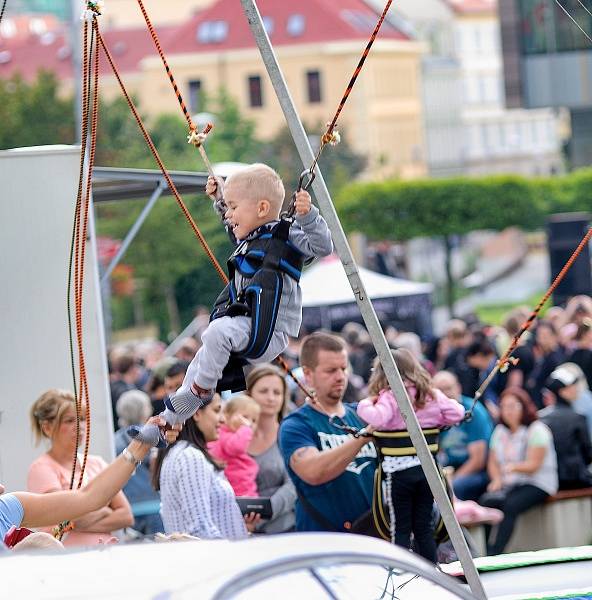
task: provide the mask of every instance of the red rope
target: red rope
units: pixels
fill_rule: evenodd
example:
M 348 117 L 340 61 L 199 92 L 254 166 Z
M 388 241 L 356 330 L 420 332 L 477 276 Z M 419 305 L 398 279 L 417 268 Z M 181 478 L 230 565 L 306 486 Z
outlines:
M 384 21 L 389 10 L 393 0 L 388 0 L 382 13 L 375 27 L 349 82 L 333 117 L 321 139 L 321 143 L 314 160 L 309 169 L 309 173 L 313 173 L 325 145 L 331 142 L 334 128 L 348 98 L 351 93 L 368 55 Z
M 590 228 L 550 286 L 530 315 L 523 324 L 510 343 L 509 347 L 498 361 L 495 366 L 483 382 L 475 394 L 473 404 L 469 412 L 471 413 L 476 403 L 483 394 L 491 382 L 496 373 L 501 369 L 505 369 L 509 363 L 511 355 L 516 348 L 523 334 L 528 331 L 537 317 L 544 305 L 561 282 L 573 264 L 592 237 L 592 228 Z

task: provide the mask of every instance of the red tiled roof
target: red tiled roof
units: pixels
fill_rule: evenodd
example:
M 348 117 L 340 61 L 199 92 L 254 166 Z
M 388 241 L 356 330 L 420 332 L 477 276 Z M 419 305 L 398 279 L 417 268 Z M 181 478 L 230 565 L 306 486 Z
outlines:
M 367 41 L 380 15 L 362 0 L 301 0 L 295 6 L 286 0 L 259 0 L 258 4 L 262 15 L 273 20 L 272 43 L 279 46 L 316 42 L 358 39 Z M 156 27 L 165 54 L 209 52 L 240 48 L 254 47 L 254 40 L 245 17 L 236 0 L 220 0 L 197 14 L 180 26 Z M 54 71 L 59 79 L 68 79 L 72 77 L 72 67 L 70 53 L 64 34 L 57 32 L 17 40 L 0 37 L 0 77 L 6 78 L 19 71 L 26 80 L 33 80 L 40 69 Z M 144 57 L 157 54 L 147 28 L 105 30 L 102 34 L 121 73 L 137 71 L 139 63 Z M 198 40 L 197 33 L 202 24 L 221 21 L 227 24 L 224 38 L 217 42 L 204 43 Z M 384 22 L 378 38 L 405 40 L 409 38 L 390 23 Z M 304 26 L 300 35 L 290 35 L 287 29 L 288 22 L 295 14 L 304 18 Z M 102 56 L 100 73 L 109 73 L 110 69 L 106 59 Z
M 447 3 L 454 12 L 462 14 L 470 14 L 489 13 L 496 10 L 497 6 L 497 0 L 447 0 Z
M 17 14 L 9 16 L 5 16 L 0 27 L 0 37 L 4 36 L 13 39 L 22 39 L 26 38 L 37 30 L 37 34 L 44 32 L 55 31 L 60 29 L 61 25 L 57 17 L 51 14 Z
M 18 72 L 24 79 L 29 81 L 35 78 L 38 71 L 42 69 L 54 72 L 59 80 L 72 78 L 72 66 L 70 48 L 63 33 L 49 33 L 41 36 L 30 36 L 25 39 L 13 40 L 0 37 L 0 78 L 6 78 Z M 139 62 L 145 57 L 157 51 L 147 30 L 143 28 L 119 29 L 108 30 L 102 33 L 105 42 L 119 70 L 123 73 L 137 71 Z M 101 52 L 100 63 L 100 73 L 107 74 L 111 72 L 110 66 Z M 173 27 L 159 27 L 158 32 L 160 40 L 166 40 Z
M 259 0 L 258 4 L 262 17 L 273 19 L 273 28 L 270 35 L 271 43 L 276 46 L 301 44 L 314 42 L 359 39 L 368 39 L 380 15 L 362 0 L 301 0 L 297 2 L 290 2 L 286 0 Z M 170 53 L 190 53 L 202 51 L 215 51 L 253 47 L 255 43 L 244 14 L 238 5 L 237 0 L 220 0 L 204 10 L 178 29 L 171 43 L 164 51 Z M 197 32 L 204 23 L 220 21 L 227 23 L 227 34 L 218 42 L 205 43 L 198 40 Z M 379 36 L 381 38 L 406 40 L 408 37 L 386 21 L 382 26 Z M 289 35 L 287 28 L 288 20 L 295 15 L 301 15 L 304 19 L 304 27 L 301 35 Z

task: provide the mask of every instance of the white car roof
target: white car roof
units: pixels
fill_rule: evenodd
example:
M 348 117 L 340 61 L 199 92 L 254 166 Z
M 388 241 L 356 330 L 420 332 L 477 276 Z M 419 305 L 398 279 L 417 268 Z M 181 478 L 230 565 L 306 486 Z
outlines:
M 201 600 L 213 598 L 220 589 L 234 580 L 240 580 L 254 572 L 263 570 L 268 574 L 291 563 L 295 568 L 311 562 L 318 567 L 331 563 L 331 557 L 349 558 L 352 563 L 380 559 L 389 564 L 396 562 L 403 569 L 416 573 L 428 574 L 430 579 L 442 580 L 445 576 L 424 560 L 401 548 L 373 538 L 348 534 L 302 533 L 272 536 L 260 536 L 241 541 L 186 541 L 113 545 L 55 553 L 14 553 L 0 557 L 0 565 L 2 590 L 9 597 L 60 599 L 75 598 L 105 598 L 147 599 L 165 598 L 185 590 L 194 590 L 192 596 Z

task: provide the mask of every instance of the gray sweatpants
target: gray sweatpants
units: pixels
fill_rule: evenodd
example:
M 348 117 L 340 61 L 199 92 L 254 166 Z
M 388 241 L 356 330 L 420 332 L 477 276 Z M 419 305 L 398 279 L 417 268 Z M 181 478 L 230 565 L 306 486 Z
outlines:
M 211 321 L 202 335 L 202 345 L 191 362 L 181 387 L 179 391 L 186 391 L 194 381 L 198 387 L 205 389 L 214 389 L 222 375 L 223 370 L 227 363 L 231 352 L 238 352 L 246 348 L 250 337 L 252 322 L 251 318 L 243 316 L 231 317 L 226 316 Z M 282 332 L 274 331 L 269 345 L 265 353 L 258 359 L 248 360 L 253 364 L 269 362 L 273 360 L 286 349 L 288 342 L 288 335 Z

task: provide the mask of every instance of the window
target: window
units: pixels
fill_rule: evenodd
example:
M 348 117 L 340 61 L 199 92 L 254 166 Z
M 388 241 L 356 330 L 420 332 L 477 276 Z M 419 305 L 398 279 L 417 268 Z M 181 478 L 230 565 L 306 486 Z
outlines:
M 262 84 L 260 76 L 249 76 L 248 81 L 249 103 L 250 107 L 259 107 L 263 106 L 262 89 Z
M 304 15 L 298 14 L 293 14 L 288 17 L 286 29 L 288 34 L 292 37 L 297 37 L 301 36 L 304 32 L 305 26 L 305 19 Z
M 522 53 L 528 55 L 589 49 L 589 42 L 584 35 L 565 13 L 566 9 L 584 31 L 590 33 L 592 25 L 592 15 L 583 2 L 574 0 L 564 1 L 555 3 L 538 0 L 519 0 Z
M 316 70 L 314 71 L 309 71 L 306 73 L 307 85 L 307 94 L 309 103 L 320 103 L 322 99 L 321 94 L 320 72 Z
M 262 19 L 266 33 L 270 37 L 272 36 L 274 29 L 274 21 L 272 17 L 264 16 Z
M 369 12 L 364 12 L 357 10 L 353 10 L 345 9 L 340 12 L 340 17 L 356 30 L 362 32 L 372 32 L 376 25 L 376 18 L 374 14 Z
M 202 87 L 201 80 L 192 80 L 188 82 L 189 90 L 188 95 L 189 107 L 190 111 L 195 114 L 201 110 L 202 98 Z
M 199 25 L 197 33 L 197 38 L 200 43 L 219 43 L 225 40 L 228 34 L 228 24 L 226 21 L 218 20 L 216 21 L 205 21 Z

